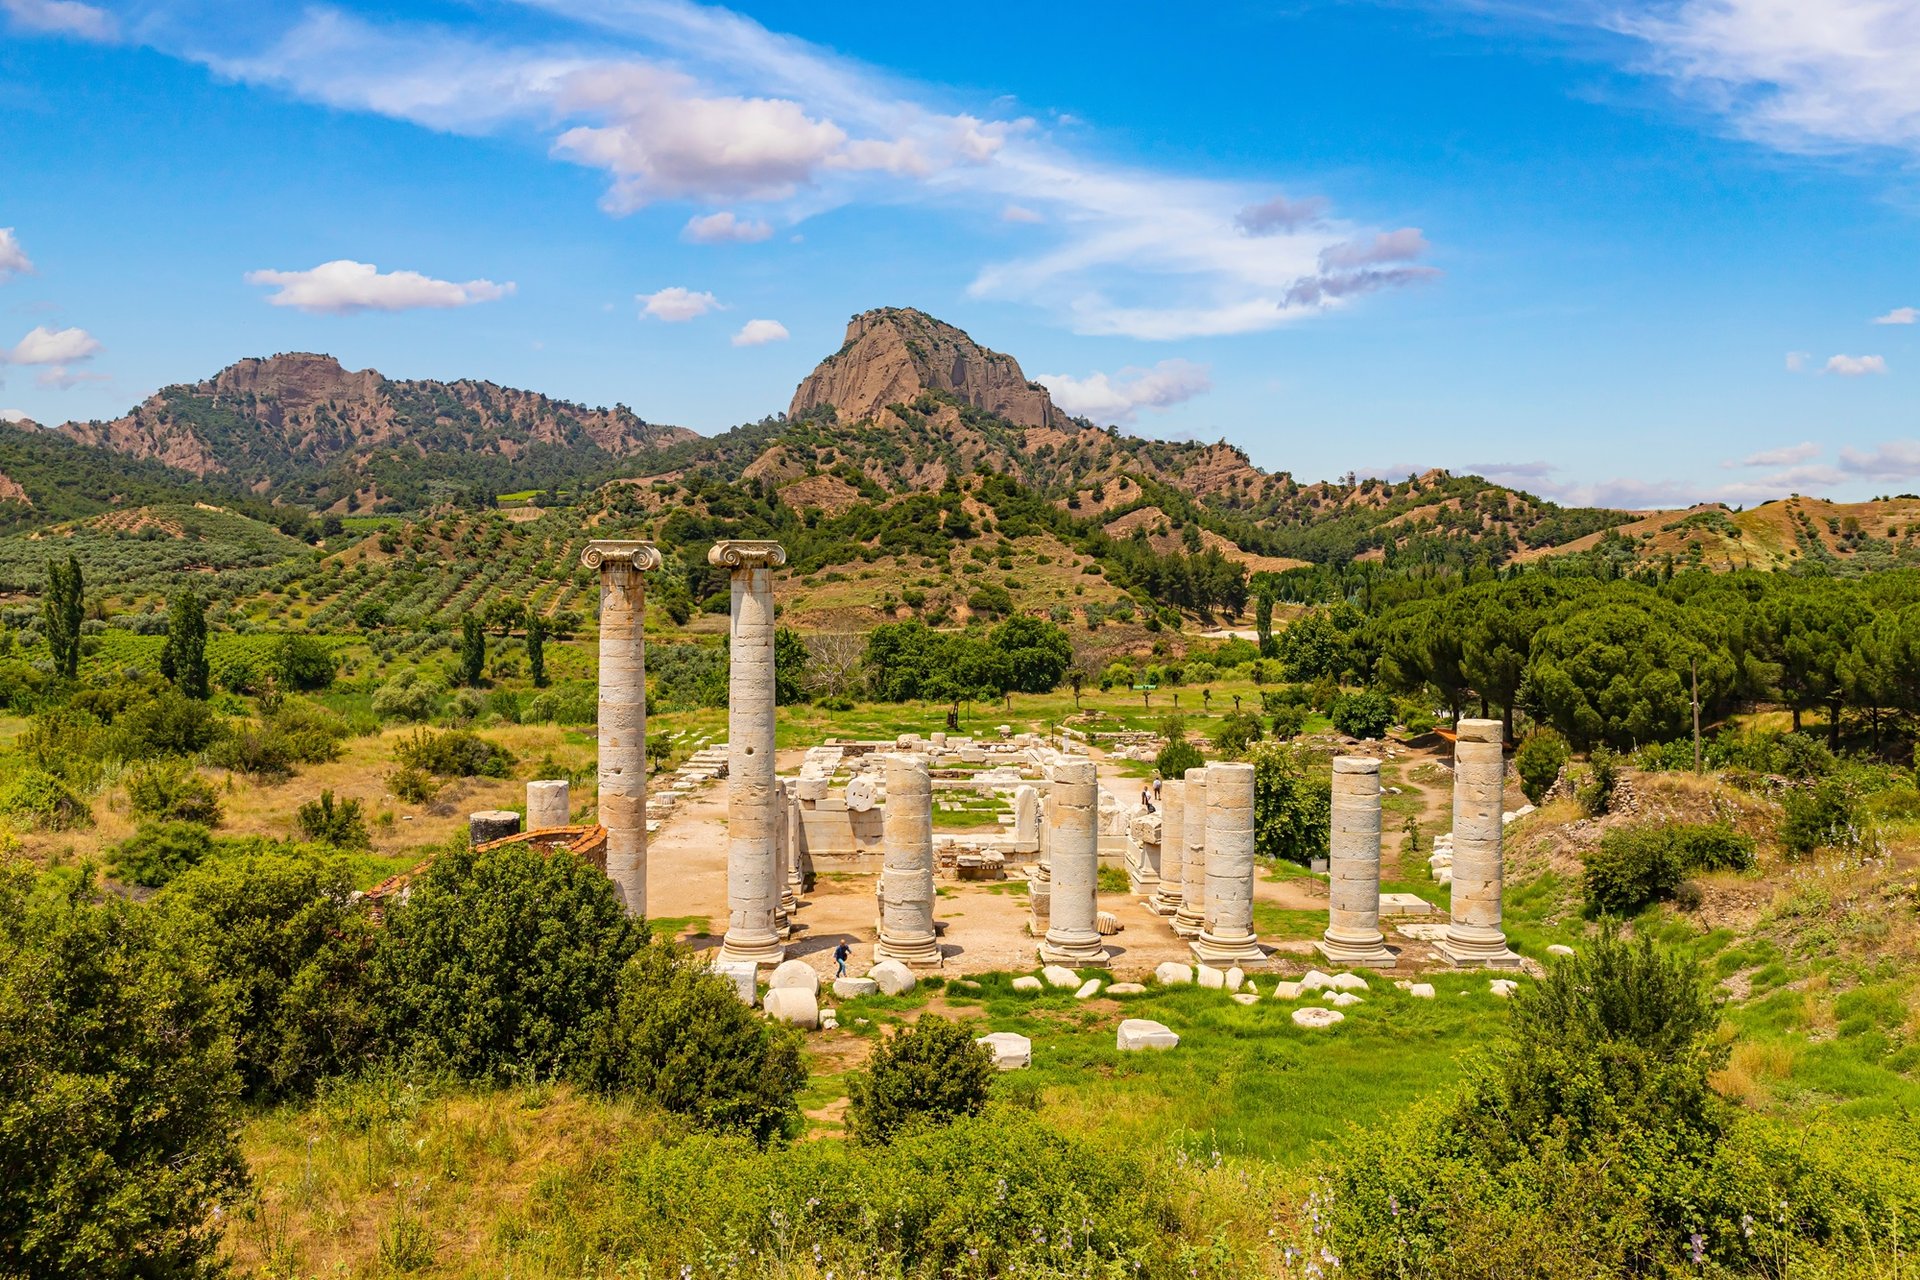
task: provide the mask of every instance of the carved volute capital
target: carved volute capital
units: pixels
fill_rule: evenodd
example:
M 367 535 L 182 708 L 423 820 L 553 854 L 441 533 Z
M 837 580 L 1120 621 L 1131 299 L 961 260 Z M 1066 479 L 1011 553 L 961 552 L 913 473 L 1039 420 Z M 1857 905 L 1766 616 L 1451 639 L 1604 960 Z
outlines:
M 657 548 L 649 542 L 626 540 L 593 540 L 582 553 L 581 564 L 589 569 L 600 570 L 605 566 L 623 567 L 635 571 L 654 570 L 662 565 L 662 557 Z
M 776 568 L 786 564 L 786 552 L 777 542 L 764 540 L 731 540 L 717 543 L 709 550 L 708 559 L 711 565 L 730 569 L 753 568 Z

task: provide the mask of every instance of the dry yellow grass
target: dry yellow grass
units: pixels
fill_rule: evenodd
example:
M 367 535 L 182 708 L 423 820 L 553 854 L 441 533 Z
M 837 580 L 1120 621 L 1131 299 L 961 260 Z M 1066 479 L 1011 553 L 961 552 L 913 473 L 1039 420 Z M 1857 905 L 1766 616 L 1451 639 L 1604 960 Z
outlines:
M 1733 1047 L 1726 1067 L 1712 1075 L 1712 1084 L 1723 1096 L 1750 1106 L 1762 1106 L 1769 1100 L 1775 1085 L 1790 1075 L 1797 1055 L 1793 1045 L 1772 1041 L 1739 1040 Z

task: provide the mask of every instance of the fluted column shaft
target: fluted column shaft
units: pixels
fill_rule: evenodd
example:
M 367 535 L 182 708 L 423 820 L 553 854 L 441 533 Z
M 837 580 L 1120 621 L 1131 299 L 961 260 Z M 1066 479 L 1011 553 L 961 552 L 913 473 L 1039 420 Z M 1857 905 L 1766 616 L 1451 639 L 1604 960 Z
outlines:
M 1450 925 L 1435 950 L 1456 965 L 1514 966 L 1520 962 L 1509 948 L 1502 929 L 1504 752 L 1502 723 L 1496 720 L 1464 719 L 1457 725 L 1453 817 L 1453 852 Z
M 1184 898 L 1183 886 L 1186 846 L 1185 811 L 1186 799 L 1186 785 L 1183 779 L 1162 780 L 1160 805 L 1162 820 L 1160 879 L 1158 887 L 1147 905 L 1157 914 L 1163 916 L 1175 916 Z
M 1184 777 L 1183 815 L 1184 843 L 1181 880 L 1181 897 L 1172 923 L 1175 931 L 1180 937 L 1197 938 L 1205 925 L 1206 883 L 1206 854 L 1207 766 L 1200 766 L 1186 770 Z
M 660 554 L 650 543 L 596 539 L 583 551 L 582 564 L 600 575 L 600 612 L 598 646 L 597 778 L 599 823 L 607 830 L 606 869 L 630 915 L 645 916 L 647 883 L 644 593 L 643 572 L 660 567 Z
M 1039 955 L 1048 962 L 1072 965 L 1105 965 L 1110 958 L 1100 939 L 1097 926 L 1098 826 L 1098 788 L 1096 767 L 1090 760 L 1072 760 L 1055 765 L 1049 807 L 1051 830 L 1051 898 L 1049 922 Z
M 1317 949 L 1334 963 L 1390 967 L 1396 958 L 1385 946 L 1379 923 L 1382 804 L 1378 760 L 1364 757 L 1336 757 L 1332 766 L 1329 860 L 1329 925 Z
M 888 755 L 885 760 L 886 800 L 883 813 L 884 862 L 879 891 L 880 911 L 875 960 L 895 959 L 911 965 L 937 965 L 942 961 L 934 925 L 935 894 L 931 780 L 924 757 L 902 753 Z
M 728 925 L 721 952 L 722 960 L 774 964 L 784 955 L 777 916 L 783 884 L 776 844 L 774 614 L 772 569 L 785 561 L 783 549 L 771 542 L 722 542 L 711 550 L 708 562 L 731 570 L 728 795 Z
M 1192 948 L 1196 956 L 1207 961 L 1262 960 L 1266 955 L 1256 942 L 1253 927 L 1253 894 L 1256 861 L 1254 823 L 1255 767 L 1247 763 L 1219 763 L 1208 767 L 1205 827 L 1206 845 L 1206 924 Z

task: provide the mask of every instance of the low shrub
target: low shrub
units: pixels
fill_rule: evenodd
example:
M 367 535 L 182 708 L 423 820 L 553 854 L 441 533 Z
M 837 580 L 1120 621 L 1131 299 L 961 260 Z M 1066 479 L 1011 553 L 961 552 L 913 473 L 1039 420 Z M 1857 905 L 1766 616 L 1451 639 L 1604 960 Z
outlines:
M 1586 776 L 1575 789 L 1576 802 L 1587 817 L 1598 817 L 1610 811 L 1614 791 L 1618 780 L 1619 756 L 1606 746 L 1596 746 L 1590 754 Z
M 1515 752 L 1514 764 L 1523 792 L 1532 804 L 1540 804 L 1571 756 L 1570 746 L 1562 735 L 1552 728 L 1541 728 L 1528 735 Z
M 421 722 L 431 719 L 443 690 L 439 684 L 421 675 L 417 670 L 407 670 L 396 675 L 380 686 L 373 696 L 372 712 L 383 721 Z
M 1804 856 L 1819 848 L 1856 848 L 1865 842 L 1867 831 L 1862 805 L 1855 789 L 1845 778 L 1827 777 L 1787 791 L 1782 798 L 1783 816 L 1778 829 L 1779 838 L 1789 853 Z
M 891 1036 L 873 1053 L 865 1069 L 852 1075 L 849 1082 L 849 1126 L 860 1143 L 877 1144 L 890 1142 L 900 1133 L 948 1124 L 981 1111 L 987 1103 L 996 1071 L 991 1052 L 976 1042 L 972 1028 L 945 1018 L 929 1015 Z
M 1754 841 L 1724 824 L 1697 825 L 1679 823 L 1618 829 L 1605 834 L 1598 849 L 1586 857 L 1583 880 L 1589 908 L 1604 914 L 1629 915 L 1654 902 L 1672 897 L 1689 872 L 1705 870 L 1749 870 L 1754 864 Z
M 460 777 L 475 776 L 506 777 L 515 762 L 512 752 L 471 732 L 463 730 L 436 731 L 420 729 L 395 747 L 395 755 L 400 764 L 441 777 Z
M 1328 713 L 1337 731 L 1344 735 L 1362 740 L 1383 738 L 1387 730 L 1394 721 L 1394 708 L 1390 697 L 1377 691 L 1368 690 L 1356 693 L 1341 693 L 1332 698 Z
M 1156 757 L 1156 768 L 1163 779 L 1182 779 L 1187 770 L 1204 766 L 1205 760 L 1200 750 L 1182 737 L 1166 743 Z
M 431 774 L 419 768 L 410 766 L 399 766 L 388 773 L 386 779 L 389 787 L 397 798 L 408 803 L 421 804 L 430 802 L 439 790 L 440 784 Z
M 122 842 L 109 852 L 108 860 L 117 878 L 125 883 L 152 888 L 163 886 L 209 857 L 215 847 L 211 833 L 205 826 L 183 821 L 161 821 L 142 824 L 133 836 Z
M 367 849 L 371 847 L 371 841 L 364 817 L 361 802 L 353 798 L 337 801 L 331 789 L 323 790 L 317 799 L 302 804 L 296 812 L 296 824 L 305 839 L 343 850 Z
M 1244 755 L 1253 744 L 1261 740 L 1263 732 L 1260 720 L 1250 712 L 1231 712 L 1224 716 L 1212 736 L 1215 747 L 1222 754 L 1232 758 L 1238 758 Z
M 40 768 L 29 767 L 18 771 L 11 780 L 0 784 L 0 813 L 21 823 L 50 831 L 63 831 L 94 824 L 91 806 L 63 780 Z
M 137 770 L 128 777 L 127 788 L 131 812 L 136 819 L 191 822 L 210 827 L 219 825 L 223 817 L 220 801 L 212 785 L 190 768 L 178 763 L 151 766 Z

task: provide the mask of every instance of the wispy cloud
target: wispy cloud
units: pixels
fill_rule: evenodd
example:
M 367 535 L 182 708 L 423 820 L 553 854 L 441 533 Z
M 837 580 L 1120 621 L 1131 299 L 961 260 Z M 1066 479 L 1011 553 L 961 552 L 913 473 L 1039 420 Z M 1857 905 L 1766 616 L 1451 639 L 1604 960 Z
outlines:
M 1046 221 L 1045 216 L 1019 204 L 1009 203 L 1002 208 L 1000 217 L 1003 222 L 1018 224 L 1037 224 Z
M 12 26 L 23 31 L 100 42 L 113 41 L 118 35 L 118 26 L 112 15 L 100 8 L 73 0 L 0 0 L 0 11 L 6 14 Z
M 1905 306 L 1896 308 L 1874 319 L 1873 323 L 1877 325 L 1912 325 L 1920 320 L 1920 308 Z
M 32 421 L 31 417 L 24 410 L 0 408 L 0 422 L 12 424 L 18 424 Z
M 697 215 L 689 219 L 682 231 L 681 239 L 691 243 L 706 244 L 763 242 L 771 237 L 773 228 L 763 220 L 738 218 L 732 211 L 723 210 L 707 215 Z
M 32 274 L 36 269 L 20 244 L 13 227 L 0 227 L 0 283 L 16 275 Z
M 1843 377 L 1856 377 L 1887 374 L 1888 370 L 1884 357 L 1879 355 L 1856 356 L 1843 354 L 1835 354 L 1829 358 L 1824 367 L 1824 372 Z
M 1821 454 L 1823 448 L 1814 442 L 1803 443 L 1756 452 L 1741 459 L 1736 463 L 1731 461 L 1722 465 L 1729 467 L 1737 466 L 1746 468 L 1787 466 L 1804 462 Z
M 1812 357 L 1812 353 L 1804 351 L 1791 351 L 1786 354 L 1784 361 L 1784 366 L 1787 371 L 1796 373 L 1805 372 Z
M 661 201 L 727 206 L 689 222 L 685 238 L 706 242 L 765 238 L 760 228 L 795 224 L 837 205 L 861 202 L 1042 221 L 1031 252 L 976 267 L 969 293 L 1034 305 L 1079 332 L 1158 339 L 1264 330 L 1348 305 L 1363 294 L 1434 278 L 1436 269 L 1410 262 L 1425 241 L 1417 231 L 1380 232 L 1337 216 L 1323 198 L 1274 199 L 1271 185 L 1195 178 L 1095 159 L 1054 125 L 995 109 L 956 110 L 952 89 L 909 83 L 723 9 L 681 0 L 517 0 L 556 21 L 553 37 L 510 39 L 503 24 L 436 25 L 371 20 L 331 7 L 306 8 L 290 19 L 229 0 L 200 0 L 247 18 L 226 24 L 168 16 L 183 0 L 152 0 L 139 29 L 140 39 L 229 77 L 344 109 L 371 112 L 441 130 L 541 137 L 556 158 L 606 174 L 605 207 L 618 215 Z
M 1055 402 L 1068 413 L 1101 421 L 1131 423 L 1141 409 L 1166 409 L 1212 390 L 1210 367 L 1181 359 L 1168 359 L 1150 368 L 1127 367 L 1112 375 L 1098 371 L 1082 379 L 1063 374 L 1036 374 L 1034 379 L 1047 387 Z
M 1839 451 L 1838 468 L 1847 475 L 1859 478 L 1888 481 L 1905 480 L 1920 476 L 1920 441 L 1898 440 L 1879 445 L 1868 451 L 1848 446 Z
M 777 321 L 768 319 L 751 319 L 732 337 L 731 342 L 734 347 L 749 347 L 787 340 L 790 335 L 784 325 Z
M 721 304 L 711 292 L 696 292 L 674 285 L 651 294 L 639 295 L 635 299 L 641 303 L 644 313 L 670 323 L 690 321 L 719 308 Z
M 257 270 L 246 273 L 246 283 L 274 288 L 266 299 L 271 305 L 320 314 L 343 315 L 372 311 L 393 312 L 420 309 L 458 308 L 501 299 L 514 293 L 516 285 L 480 279 L 459 283 L 436 279 L 417 272 L 405 270 L 381 273 L 375 265 L 342 259 L 299 271 Z

